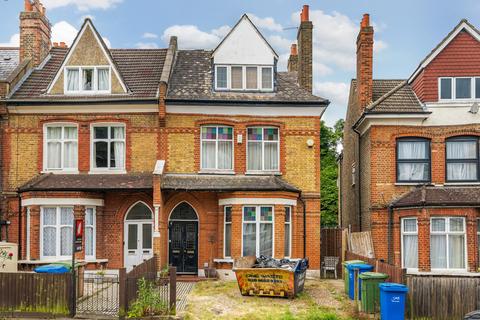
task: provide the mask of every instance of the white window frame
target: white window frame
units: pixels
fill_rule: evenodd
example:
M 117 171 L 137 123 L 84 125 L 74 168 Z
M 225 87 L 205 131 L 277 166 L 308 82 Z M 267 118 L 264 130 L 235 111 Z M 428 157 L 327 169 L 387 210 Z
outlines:
M 288 251 L 289 255 L 286 255 L 285 258 L 290 258 L 292 254 L 292 226 L 293 228 L 292 221 L 292 206 L 285 206 L 285 216 L 288 208 L 290 216 L 289 222 L 285 221 L 285 228 L 288 224 L 289 228 L 289 244 Z M 285 253 L 285 247 L 284 249 L 284 255 Z
M 90 145 L 90 163 L 91 161 L 90 169 L 90 173 L 126 173 L 126 169 L 127 137 L 127 129 L 125 123 L 119 122 L 115 122 L 111 123 L 97 123 L 91 124 Z M 110 142 L 123 141 L 124 145 L 124 164 L 123 168 L 116 168 L 118 167 L 110 168 Z M 96 167 L 94 147 L 96 142 L 101 142 L 99 141 L 103 141 L 108 143 L 107 152 L 107 161 L 108 167 Z M 111 133 L 110 127 L 124 127 L 124 139 L 113 139 L 110 137 Z M 108 127 L 108 138 L 104 139 L 95 139 L 95 134 L 94 129 L 97 127 Z
M 98 66 L 68 66 L 64 68 L 64 90 L 65 94 L 70 94 L 74 95 L 77 94 L 88 95 L 93 94 L 91 95 L 100 94 L 107 94 L 111 93 L 112 79 L 111 65 L 100 65 Z M 67 77 L 68 70 L 79 70 L 79 82 L 78 86 L 79 90 L 68 90 L 68 75 Z M 98 90 L 98 69 L 108 69 L 108 76 L 109 82 L 107 90 Z M 83 69 L 93 69 L 93 84 L 92 82 L 93 90 L 83 90 Z
M 230 255 L 227 255 L 226 252 L 226 226 L 227 224 L 231 226 L 230 233 L 230 242 L 232 239 L 232 221 L 228 222 L 226 220 L 226 214 L 227 208 L 230 208 L 231 212 L 231 217 L 232 215 L 232 206 L 224 206 L 224 226 L 223 249 L 223 254 L 224 258 L 231 258 L 231 241 L 230 244 Z
M 230 65 L 220 64 L 215 66 L 214 87 L 216 91 L 250 91 L 273 92 L 274 90 L 274 67 L 271 65 Z M 246 67 L 257 67 L 257 88 L 253 88 L 247 89 L 246 86 Z M 242 88 L 235 88 L 235 89 L 231 87 L 231 67 L 242 67 Z M 227 67 L 227 87 L 218 87 L 217 82 L 217 71 L 219 67 Z M 270 68 L 272 72 L 271 73 L 271 88 L 264 88 L 262 81 L 262 72 L 264 68 Z
M 61 227 L 71 227 L 72 236 L 73 238 L 73 225 L 61 225 L 61 208 L 69 208 L 73 211 L 75 207 L 66 205 L 58 206 L 53 205 L 51 206 L 41 206 L 40 209 L 40 259 L 48 261 L 53 260 L 51 261 L 60 260 L 71 259 L 71 255 L 67 255 L 61 256 Z M 55 228 L 56 235 L 55 252 L 56 252 L 55 256 L 44 256 L 43 251 L 43 235 L 45 226 L 44 225 L 44 208 L 56 208 L 56 225 L 49 225 L 49 227 Z
M 85 225 L 84 232 L 84 239 L 85 247 L 84 245 L 85 255 L 85 260 L 90 261 L 95 260 L 96 258 L 96 207 L 94 206 L 86 206 L 85 209 L 85 220 L 84 227 Z M 92 236 L 93 234 L 92 243 L 93 249 L 92 251 L 93 255 L 87 255 L 86 252 L 86 229 L 88 228 L 92 228 Z M 93 225 L 91 226 L 87 226 L 86 221 L 86 217 L 87 211 L 88 209 L 92 209 L 92 221 Z
M 43 172 L 48 172 L 71 173 L 78 173 L 78 159 L 79 161 L 78 152 L 79 143 L 78 145 L 79 131 L 79 127 L 77 123 L 59 122 L 57 123 L 50 123 L 44 124 L 43 129 Z M 61 144 L 61 168 L 48 168 L 48 143 L 53 141 L 60 142 Z M 77 166 L 74 168 L 64 168 L 64 157 L 65 155 L 64 150 L 65 150 L 64 146 L 65 142 L 76 142 L 77 150 Z M 48 127 L 62 127 L 62 137 L 59 139 L 48 139 Z M 73 128 L 77 128 L 77 139 L 64 139 L 65 127 Z
M 447 268 L 431 268 L 432 271 L 466 271 L 468 268 L 468 258 L 467 237 L 466 218 L 462 216 L 453 216 L 449 217 L 437 216 L 432 216 L 430 219 L 430 243 L 431 241 L 431 235 L 446 235 L 446 250 L 447 250 L 446 254 Z M 465 259 L 464 264 L 465 268 L 449 268 L 450 264 L 449 257 L 450 253 L 449 250 L 449 241 L 450 235 L 464 235 L 464 255 Z M 450 218 L 459 218 L 463 219 L 463 232 L 457 231 L 450 231 Z M 432 231 L 432 219 L 445 219 L 445 231 Z M 430 255 L 429 259 L 431 260 L 432 253 L 430 248 Z
M 418 260 L 419 262 L 418 255 L 418 219 L 415 217 L 405 217 L 407 218 L 403 218 L 400 220 L 401 226 L 401 262 L 402 268 L 405 268 L 405 262 L 404 264 L 405 259 L 404 240 L 404 235 L 408 235 L 412 236 L 413 235 L 417 236 L 417 268 L 408 268 L 408 270 L 418 270 Z M 404 221 L 407 220 L 415 220 L 416 227 L 416 231 L 405 231 L 404 228 Z
M 280 136 L 280 128 L 273 126 L 250 126 L 246 128 L 246 160 L 247 174 L 256 173 L 263 173 L 267 172 L 274 173 L 279 173 L 281 165 L 280 162 L 280 146 L 281 141 Z M 274 143 L 274 141 L 266 141 L 264 138 L 264 129 L 271 129 L 271 127 L 278 130 L 277 151 L 277 161 L 278 167 L 275 169 L 271 169 L 265 170 L 265 143 Z M 248 146 L 249 142 L 262 142 L 262 170 L 253 170 L 248 168 L 248 161 L 249 157 Z M 262 128 L 262 140 L 249 140 L 248 135 L 248 128 Z
M 275 207 L 272 205 L 246 205 L 248 204 L 242 206 L 242 221 L 241 248 L 242 256 L 244 256 L 243 229 L 244 224 L 256 224 L 256 252 L 256 256 L 260 256 L 260 224 L 272 224 L 272 257 L 275 257 Z M 256 212 L 255 221 L 244 221 L 244 207 L 256 207 Z M 261 221 L 260 212 L 261 214 L 261 207 L 268 207 L 272 209 L 272 221 Z
M 234 156 L 235 152 L 234 143 L 234 127 L 226 125 L 205 125 L 200 127 L 200 168 L 201 172 L 207 172 L 211 171 L 220 172 L 234 172 Z M 222 169 L 218 168 L 218 155 L 219 157 L 218 148 L 218 141 L 231 141 L 232 145 L 232 158 L 231 169 Z M 202 158 L 203 160 L 203 141 L 215 142 L 215 168 L 204 168 Z M 232 128 L 232 139 L 230 140 L 218 139 L 218 127 L 225 127 Z M 202 134 L 202 128 L 208 128 L 208 127 L 212 128 L 216 128 L 216 139 L 203 139 Z
M 475 90 L 477 78 L 479 82 L 480 80 L 480 76 L 461 76 L 457 77 L 440 77 L 439 76 L 437 85 L 438 87 L 438 101 L 443 102 L 447 102 L 460 101 L 458 102 L 467 101 L 480 101 L 480 97 L 476 98 L 478 97 L 475 96 L 476 90 Z M 456 98 L 456 80 L 459 79 L 470 79 L 471 83 L 471 97 L 469 98 Z M 452 87 L 451 89 L 452 97 L 451 99 L 442 99 L 441 96 L 441 80 L 443 79 L 451 79 L 451 83 Z

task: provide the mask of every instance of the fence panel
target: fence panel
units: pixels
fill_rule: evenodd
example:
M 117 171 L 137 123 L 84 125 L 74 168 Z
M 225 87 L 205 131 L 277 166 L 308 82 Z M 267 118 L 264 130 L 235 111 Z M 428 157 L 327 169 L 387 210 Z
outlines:
M 71 307 L 71 285 L 72 279 L 70 273 L 62 274 L 43 274 L 18 272 L 19 273 L 0 273 L 0 309 L 2 313 L 17 312 L 26 312 L 30 313 L 68 315 Z
M 339 228 L 321 228 L 321 261 L 323 262 L 324 257 L 329 256 L 339 257 L 339 263 L 337 267 L 337 274 L 340 275 L 342 274 L 342 235 L 343 229 Z M 323 276 L 323 273 L 320 274 Z
M 370 258 L 347 251 L 345 260 L 361 260 L 366 262 L 366 263 L 374 266 L 376 272 L 380 272 L 389 275 L 389 278 L 385 281 L 389 282 L 400 283 L 405 284 L 406 279 L 405 278 L 406 273 L 406 269 L 400 268 L 402 267 L 395 266 L 374 258 Z

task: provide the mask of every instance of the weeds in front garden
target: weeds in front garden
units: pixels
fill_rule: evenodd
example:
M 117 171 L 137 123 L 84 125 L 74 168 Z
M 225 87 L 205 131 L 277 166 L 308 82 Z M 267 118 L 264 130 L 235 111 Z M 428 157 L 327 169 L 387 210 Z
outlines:
M 164 315 L 168 315 L 170 312 L 168 305 L 168 303 L 163 300 L 158 290 L 156 290 L 154 283 L 153 283 L 142 278 L 138 280 L 138 285 L 139 289 L 137 298 L 130 307 L 128 313 L 128 318 L 138 318 L 148 316 Z

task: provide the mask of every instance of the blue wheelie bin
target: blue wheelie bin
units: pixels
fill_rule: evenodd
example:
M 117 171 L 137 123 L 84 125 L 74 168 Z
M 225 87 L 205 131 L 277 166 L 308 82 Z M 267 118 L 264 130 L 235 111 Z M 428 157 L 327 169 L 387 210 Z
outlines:
M 402 284 L 390 283 L 379 283 L 380 293 L 380 308 L 381 320 L 405 320 L 405 308 L 406 294 L 408 291 L 408 287 Z
M 348 270 L 349 282 L 349 292 L 348 292 L 350 300 L 354 300 L 355 296 L 355 291 L 354 293 L 355 288 L 354 273 L 355 270 L 358 270 L 358 274 L 360 274 L 364 272 L 367 272 L 372 271 L 374 267 L 372 265 L 364 264 L 349 264 L 351 265 L 347 265 Z M 361 279 L 358 279 L 358 292 L 357 294 L 360 301 L 361 298 Z

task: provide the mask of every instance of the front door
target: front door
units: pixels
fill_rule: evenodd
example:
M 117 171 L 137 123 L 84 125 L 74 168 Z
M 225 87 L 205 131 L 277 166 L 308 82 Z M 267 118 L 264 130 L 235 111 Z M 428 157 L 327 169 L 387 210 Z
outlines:
M 150 259 L 153 255 L 152 235 L 153 227 L 152 223 L 150 221 L 138 222 L 129 221 L 125 223 L 125 237 L 126 241 L 125 245 L 126 249 L 125 256 L 125 267 L 128 271 L 140 264 L 144 261 Z
M 169 224 L 169 260 L 170 264 L 176 267 L 178 273 L 198 273 L 198 267 L 197 263 L 198 259 L 197 241 L 198 237 L 198 221 L 171 221 Z

